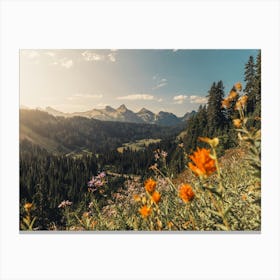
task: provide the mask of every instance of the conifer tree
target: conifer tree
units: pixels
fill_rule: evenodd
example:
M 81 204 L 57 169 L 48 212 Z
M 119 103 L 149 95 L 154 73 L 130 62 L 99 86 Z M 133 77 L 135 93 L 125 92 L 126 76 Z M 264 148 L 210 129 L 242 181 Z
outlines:
M 257 116 L 261 116 L 261 50 L 259 50 L 256 60 L 255 71 L 256 71 L 255 76 L 255 95 L 256 100 L 255 109 L 255 115 Z
M 214 135 L 217 130 L 223 129 L 226 123 L 225 113 L 223 108 L 221 107 L 221 103 L 224 97 L 224 89 L 223 82 L 219 81 L 217 84 L 214 82 L 211 87 L 209 91 L 208 99 L 207 116 L 207 120 L 209 131 L 208 130 L 209 134 L 210 137 Z
M 255 85 L 256 75 L 254 60 L 253 56 L 250 56 L 248 61 L 245 65 L 244 81 L 246 82 L 245 88 L 244 90 L 248 97 L 247 107 L 247 111 L 248 113 L 252 113 L 254 111 L 256 103 L 256 89 Z

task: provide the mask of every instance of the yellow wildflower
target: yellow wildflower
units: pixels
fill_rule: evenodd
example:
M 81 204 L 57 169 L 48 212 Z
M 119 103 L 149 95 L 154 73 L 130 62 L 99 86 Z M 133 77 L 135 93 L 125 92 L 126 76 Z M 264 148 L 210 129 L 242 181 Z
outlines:
M 233 123 L 236 128 L 240 128 L 242 124 L 242 121 L 239 119 L 235 119 L 234 118 Z
M 32 203 L 25 203 L 24 207 L 25 211 L 29 212 L 33 205 Z
M 236 82 L 234 86 L 237 91 L 241 91 L 242 90 L 242 86 L 241 82 L 237 82 L 237 84 Z
M 207 143 L 213 148 L 217 146 L 218 146 L 219 142 L 219 139 L 216 137 L 212 139 L 207 137 L 199 137 L 198 139 L 203 142 Z

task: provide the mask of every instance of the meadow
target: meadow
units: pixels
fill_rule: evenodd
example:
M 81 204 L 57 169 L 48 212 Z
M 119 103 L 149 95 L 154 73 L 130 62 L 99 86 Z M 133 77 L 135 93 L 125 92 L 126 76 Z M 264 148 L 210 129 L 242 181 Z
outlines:
M 236 83 L 226 98 L 221 101 L 220 107 L 227 109 L 232 108 L 233 112 L 232 122 L 238 143 L 237 147 L 226 149 L 221 156 L 219 150 L 221 143 L 219 137 L 205 137 L 201 135 L 195 140 L 203 146 L 199 146 L 187 153 L 183 142 L 178 143 L 176 149 L 184 155 L 184 170 L 175 176 L 170 171 L 167 162 L 169 155 L 165 150 L 158 148 L 153 151 L 153 159 L 147 171 L 150 175 L 142 181 L 141 176 L 126 176 L 122 188 L 116 189 L 112 195 L 108 189 L 108 175 L 106 170 L 92 174 L 84 188 L 84 199 L 75 204 L 70 200 L 66 199 L 61 201 L 57 206 L 60 212 L 62 223 L 59 225 L 53 222 L 49 224 L 48 230 L 87 231 L 168 231 L 261 231 L 261 132 L 260 125 L 254 125 L 261 122 L 260 116 L 247 115 L 248 97 L 243 91 L 241 83 Z M 21 230 L 37 230 L 36 223 L 37 217 L 36 204 L 31 201 L 25 201 L 21 206 L 21 215 L 20 226 Z M 142 149 L 145 142 L 137 141 L 128 145 L 133 145 L 132 149 Z M 121 147 L 125 149 L 128 144 Z

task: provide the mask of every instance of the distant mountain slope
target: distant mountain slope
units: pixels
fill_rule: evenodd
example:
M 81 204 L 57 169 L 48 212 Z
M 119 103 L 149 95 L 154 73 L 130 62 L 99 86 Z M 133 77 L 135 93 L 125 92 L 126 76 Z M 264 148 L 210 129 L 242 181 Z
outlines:
M 146 138 L 163 139 L 177 135 L 184 128 L 182 125 L 177 127 L 166 127 L 144 123 L 136 123 L 118 122 L 102 121 L 78 116 L 70 118 L 66 118 L 58 116 L 57 117 L 39 110 L 20 110 L 20 140 L 26 140 L 43 147 L 47 150 L 53 152 L 67 153 L 71 151 L 87 149 L 96 152 L 100 152 L 105 149 L 110 150 L 115 149 L 123 144 L 128 142 Z M 125 110 L 125 108 L 120 108 L 120 110 Z
M 135 113 L 128 109 L 123 103 L 119 108 L 115 109 L 107 105 L 104 109 L 94 109 L 83 112 L 65 113 L 61 112 L 50 107 L 46 107 L 45 111 L 54 116 L 62 116 L 67 118 L 72 117 L 78 116 L 100 120 L 105 121 L 113 121 L 134 123 L 138 123 L 157 124 L 163 126 L 174 126 L 186 121 L 194 112 L 193 110 L 191 113 L 187 113 L 182 117 L 180 118 L 175 115 L 171 113 L 161 111 L 157 114 L 150 111 L 143 107 L 139 112 Z

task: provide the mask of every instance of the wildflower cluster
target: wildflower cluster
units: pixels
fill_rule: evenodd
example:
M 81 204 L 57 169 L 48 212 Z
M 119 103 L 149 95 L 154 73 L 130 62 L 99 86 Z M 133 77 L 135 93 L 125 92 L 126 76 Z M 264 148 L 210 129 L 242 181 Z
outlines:
M 103 185 L 107 182 L 105 181 L 106 173 L 104 172 L 99 173 L 96 177 L 92 176 L 92 178 L 88 183 L 88 190 L 89 192 L 93 192 L 97 191 L 100 187 L 105 186 Z M 102 192 L 101 190 L 98 191 Z
M 160 201 L 161 197 L 161 194 L 157 191 L 155 190 L 157 185 L 156 181 L 151 178 L 150 178 L 146 180 L 144 185 L 146 192 L 146 197 L 142 197 L 144 198 L 141 200 L 140 196 L 135 196 L 135 201 L 140 201 L 140 199 L 143 203 L 144 204 L 139 210 L 140 213 L 143 218 L 145 218 L 149 216 L 152 212 L 152 206 L 153 204 L 157 206 L 157 205 Z

